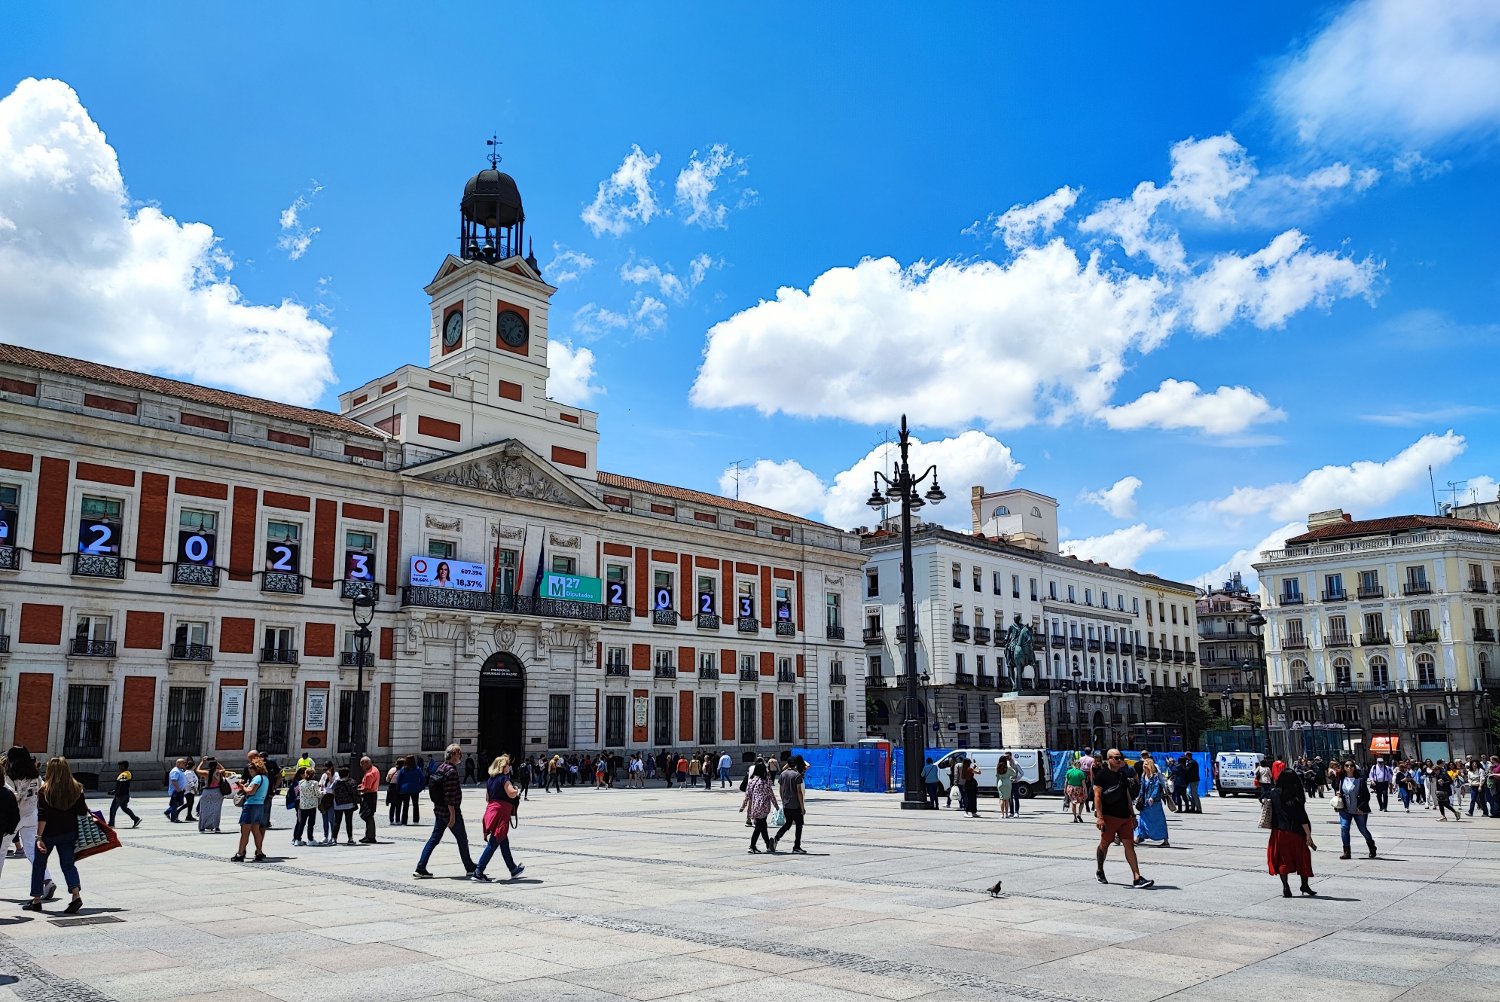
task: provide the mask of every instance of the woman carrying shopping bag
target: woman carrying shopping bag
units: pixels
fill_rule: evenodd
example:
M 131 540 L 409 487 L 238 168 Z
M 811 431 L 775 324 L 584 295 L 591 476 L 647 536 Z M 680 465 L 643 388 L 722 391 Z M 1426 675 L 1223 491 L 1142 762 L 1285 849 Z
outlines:
M 55 757 L 49 760 L 37 800 L 37 823 L 34 854 L 32 862 L 31 900 L 22 906 L 24 910 L 41 912 L 48 856 L 55 850 L 72 899 L 64 910 L 71 915 L 82 908 L 81 883 L 75 863 L 80 817 L 88 814 L 82 786 L 73 777 L 67 759 Z

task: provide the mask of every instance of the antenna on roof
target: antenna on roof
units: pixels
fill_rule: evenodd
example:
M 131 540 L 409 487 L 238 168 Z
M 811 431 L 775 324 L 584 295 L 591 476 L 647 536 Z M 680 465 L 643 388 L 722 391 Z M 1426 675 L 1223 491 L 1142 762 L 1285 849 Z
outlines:
M 734 499 L 738 502 L 740 494 L 740 484 L 741 470 L 744 460 L 735 460 L 731 465 L 735 488 Z
M 1429 464 L 1427 468 L 1429 475 L 1429 480 L 1434 510 L 1434 515 L 1441 515 L 1435 488 L 1432 466 Z
M 486 140 L 486 145 L 491 148 L 491 152 L 487 156 L 490 162 L 492 169 L 498 169 L 498 164 L 503 159 L 499 152 L 499 148 L 502 143 L 498 138 L 497 134 L 492 134 L 492 137 Z
M 1467 486 L 1468 481 L 1447 481 L 1447 486 L 1450 491 L 1451 501 L 1448 511 L 1456 517 L 1458 491 L 1460 487 Z

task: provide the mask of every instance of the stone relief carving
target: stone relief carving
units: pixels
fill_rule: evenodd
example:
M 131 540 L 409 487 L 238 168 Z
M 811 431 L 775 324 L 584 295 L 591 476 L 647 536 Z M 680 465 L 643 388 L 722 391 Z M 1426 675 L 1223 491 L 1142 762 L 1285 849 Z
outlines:
M 457 531 L 462 529 L 462 520 L 458 518 L 447 519 L 428 513 L 425 517 L 425 524 L 427 528 L 435 529 L 445 531 Z
M 824 578 L 825 584 L 835 586 L 843 584 L 844 578 L 844 574 L 829 574 L 825 573 Z
M 577 549 L 581 547 L 581 537 L 577 535 L 567 536 L 563 536 L 556 533 L 549 533 L 549 545 L 562 548 Z
M 587 507 L 586 503 L 561 487 L 559 482 L 506 449 L 503 455 L 487 457 L 441 471 L 432 476 L 432 480 L 516 497 L 529 498 L 574 507 Z
M 523 527 L 502 525 L 497 525 L 491 526 L 491 533 L 494 538 L 498 539 L 518 539 L 523 537 L 524 531 Z

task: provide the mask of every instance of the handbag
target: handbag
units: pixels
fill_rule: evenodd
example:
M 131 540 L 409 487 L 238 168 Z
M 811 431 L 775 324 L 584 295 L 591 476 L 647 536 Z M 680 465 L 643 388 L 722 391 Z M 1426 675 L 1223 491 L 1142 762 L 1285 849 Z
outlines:
M 232 796 L 232 804 L 236 807 L 243 807 L 248 796 L 248 792 L 243 787 L 235 790 Z
M 1273 809 L 1271 801 L 1268 798 L 1261 801 L 1259 827 L 1263 829 L 1271 829 L 1274 827 L 1273 822 Z
M 1345 798 L 1341 793 L 1334 796 L 1332 803 L 1332 808 L 1337 812 L 1343 812 L 1346 808 Z
M 1166 810 L 1172 813 L 1178 813 L 1178 808 L 1173 798 L 1169 796 L 1161 798 Z
M 117 834 L 104 820 L 101 815 L 91 812 L 78 817 L 78 829 L 74 859 L 83 859 L 119 847 L 121 843 Z
M 771 827 L 779 828 L 786 824 L 784 809 L 778 808 L 773 813 L 768 820 L 768 825 Z

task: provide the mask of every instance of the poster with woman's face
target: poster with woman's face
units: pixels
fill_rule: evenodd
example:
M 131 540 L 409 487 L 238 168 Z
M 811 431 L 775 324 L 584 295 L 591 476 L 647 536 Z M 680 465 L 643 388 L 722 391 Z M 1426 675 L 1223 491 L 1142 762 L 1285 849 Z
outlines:
M 415 587 L 431 587 L 475 591 L 486 591 L 486 569 L 484 564 L 449 559 L 429 557 L 411 557 L 408 583 Z

